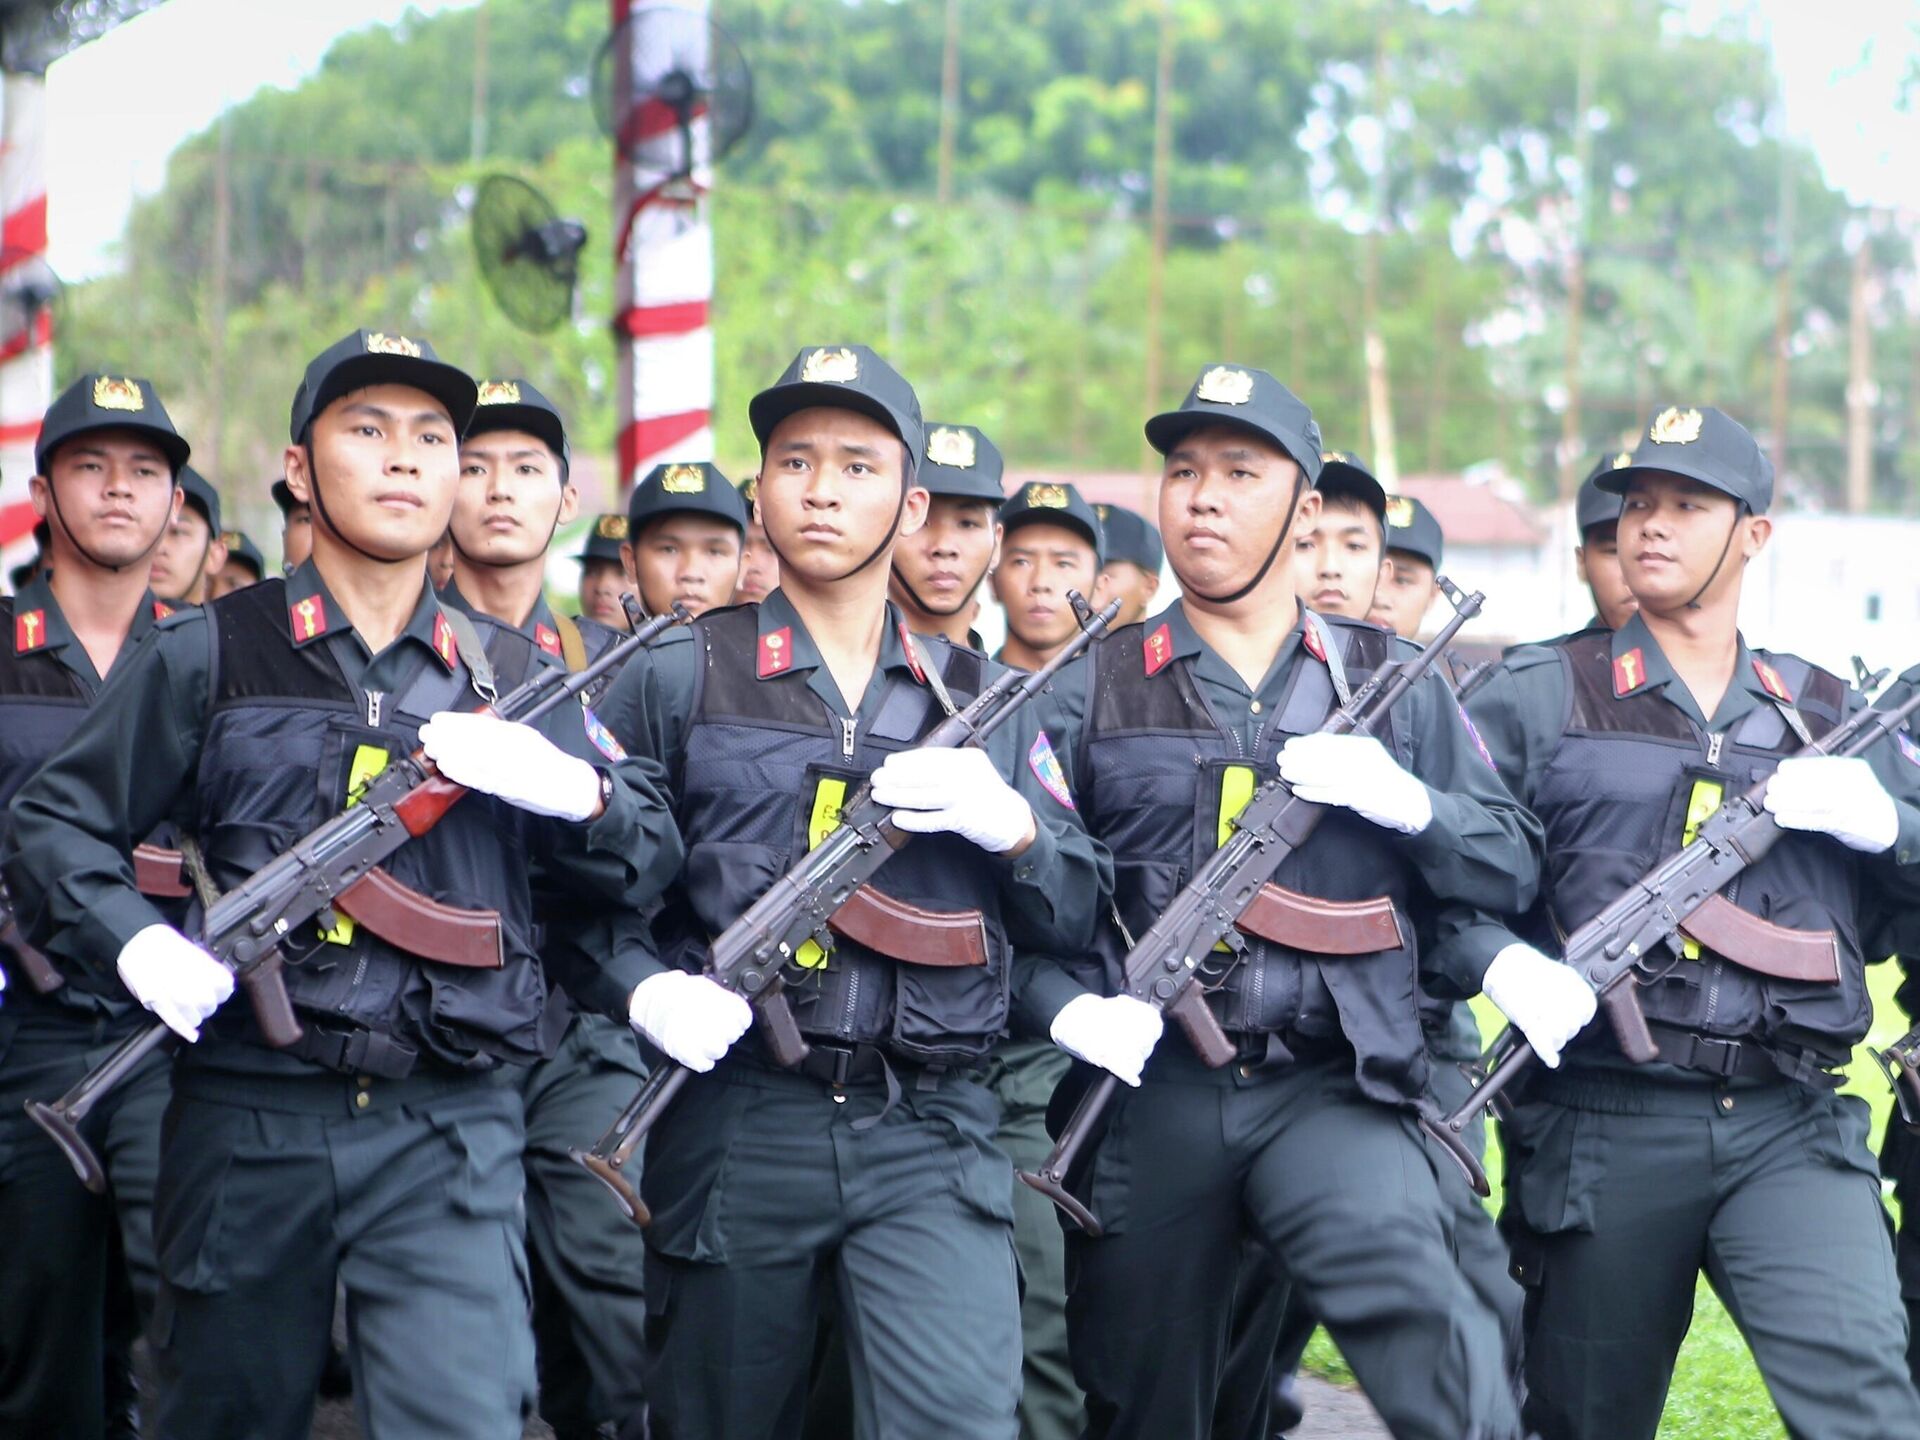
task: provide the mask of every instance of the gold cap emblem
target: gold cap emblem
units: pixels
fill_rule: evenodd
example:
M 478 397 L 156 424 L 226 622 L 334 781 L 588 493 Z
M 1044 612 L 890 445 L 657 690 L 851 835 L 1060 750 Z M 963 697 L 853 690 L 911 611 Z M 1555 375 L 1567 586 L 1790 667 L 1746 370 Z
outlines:
M 1245 371 L 1223 366 L 1216 366 L 1204 373 L 1195 391 L 1195 398 L 1210 403 L 1233 405 L 1246 404 L 1251 398 L 1254 384 L 1252 375 Z
M 1386 509 L 1386 518 L 1389 526 L 1395 528 L 1405 528 L 1411 524 L 1414 517 L 1413 503 L 1409 497 L 1395 496 L 1388 499 Z
M 661 487 L 666 494 L 702 494 L 706 488 L 706 474 L 699 465 L 677 464 L 668 467 L 662 474 Z
M 1034 483 L 1028 486 L 1026 494 L 1026 503 L 1029 508 L 1067 509 L 1069 505 L 1067 490 L 1063 485 Z
M 130 378 L 117 378 L 102 376 L 95 380 L 92 393 L 95 408 L 131 412 L 139 412 L 145 408 L 144 396 L 137 381 Z
M 1669 407 L 1656 417 L 1649 430 L 1649 439 L 1655 444 L 1688 444 L 1697 440 L 1702 432 L 1703 417 L 1700 411 L 1692 409 L 1683 411 L 1675 407 Z
M 219 541 L 230 550 L 237 549 L 243 542 L 244 537 L 237 531 L 223 532 Z
M 1104 503 L 1096 503 L 1093 508 L 1097 517 L 1103 524 L 1110 519 L 1112 506 Z
M 596 534 L 599 538 L 620 541 L 628 540 L 629 534 L 629 524 L 627 516 L 619 514 L 609 514 L 599 517 L 596 527 Z
M 515 381 L 484 381 L 478 386 L 477 401 L 478 405 L 519 404 L 522 398 L 520 388 Z
M 859 357 L 849 348 L 817 349 L 810 352 L 803 363 L 800 378 L 802 382 L 811 383 L 820 382 L 846 384 L 857 380 L 859 373 Z
M 1630 467 L 1633 459 L 1631 451 L 1624 450 L 1617 453 L 1610 462 L 1610 468 L 1616 470 Z
M 388 335 L 381 332 L 371 332 L 366 335 L 364 342 L 366 353 L 403 356 L 411 358 L 420 358 L 422 354 L 421 345 L 403 335 Z
M 927 443 L 927 460 L 934 464 L 963 469 L 974 467 L 977 461 L 977 447 L 974 437 L 966 431 L 948 427 L 939 427 L 930 432 Z

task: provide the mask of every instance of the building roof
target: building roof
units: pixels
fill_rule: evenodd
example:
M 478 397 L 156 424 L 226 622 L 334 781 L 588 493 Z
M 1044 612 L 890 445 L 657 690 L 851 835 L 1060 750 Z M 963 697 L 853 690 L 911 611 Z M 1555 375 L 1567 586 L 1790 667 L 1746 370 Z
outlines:
M 1421 500 L 1436 517 L 1448 546 L 1513 547 L 1535 548 L 1546 541 L 1549 533 L 1540 511 L 1526 499 L 1518 484 L 1502 472 L 1491 469 L 1485 472 L 1402 475 L 1397 492 Z

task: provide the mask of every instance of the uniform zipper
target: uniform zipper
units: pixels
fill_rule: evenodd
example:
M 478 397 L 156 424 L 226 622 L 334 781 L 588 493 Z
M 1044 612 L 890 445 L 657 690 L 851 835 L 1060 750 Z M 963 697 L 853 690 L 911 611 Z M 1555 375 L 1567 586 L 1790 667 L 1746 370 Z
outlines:
M 856 721 L 852 718 L 839 718 L 841 734 L 841 759 L 850 761 L 854 758 Z
M 1703 1025 L 1710 1028 L 1716 1018 L 1725 964 L 1724 959 L 1716 954 L 1708 968 Z M 1710 768 L 1718 769 L 1726 731 L 1709 733 L 1705 764 Z M 1737 877 L 1726 893 L 1730 904 L 1737 900 L 1738 882 Z

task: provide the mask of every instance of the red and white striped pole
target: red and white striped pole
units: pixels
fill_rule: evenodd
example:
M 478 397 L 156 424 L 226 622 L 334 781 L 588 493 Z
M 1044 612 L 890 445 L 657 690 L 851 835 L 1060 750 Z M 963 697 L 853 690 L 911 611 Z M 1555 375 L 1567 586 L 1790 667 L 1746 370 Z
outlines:
M 637 12 L 667 7 L 611 0 L 615 26 L 632 13 L 626 57 L 616 57 L 613 108 L 628 144 L 616 143 L 614 197 L 616 282 L 614 327 L 617 358 L 619 492 L 622 500 L 652 466 L 666 461 L 711 459 L 714 355 L 710 316 L 714 260 L 707 193 L 711 182 L 705 115 L 696 115 L 692 125 L 692 175 L 670 179 L 682 163 L 685 145 L 674 112 L 657 102 L 632 104 L 632 78 L 657 76 L 662 64 L 649 52 L 647 18 Z M 696 30 L 704 47 L 707 0 L 673 0 L 673 7 L 700 17 Z
M 28 537 L 33 524 L 27 482 L 34 469 L 33 451 L 42 418 L 51 399 L 53 374 L 51 309 L 42 307 L 24 332 L 0 339 L 0 545 L 10 565 L 32 553 Z M 0 77 L 0 285 L 16 279 L 23 268 L 44 270 L 47 245 L 46 143 L 45 77 L 39 74 L 8 73 Z

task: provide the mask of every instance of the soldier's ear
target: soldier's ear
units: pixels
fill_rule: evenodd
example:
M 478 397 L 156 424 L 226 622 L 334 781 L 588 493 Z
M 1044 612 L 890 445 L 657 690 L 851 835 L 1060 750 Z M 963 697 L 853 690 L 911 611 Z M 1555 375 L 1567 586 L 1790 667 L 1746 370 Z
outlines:
M 1742 523 L 1745 530 L 1742 548 L 1743 554 L 1748 561 L 1753 560 L 1766 546 L 1771 539 L 1772 525 L 1770 517 L 1764 515 L 1748 516 Z
M 283 451 L 282 471 L 290 493 L 299 504 L 312 506 L 311 479 L 308 469 L 308 455 L 305 446 L 289 445 Z

